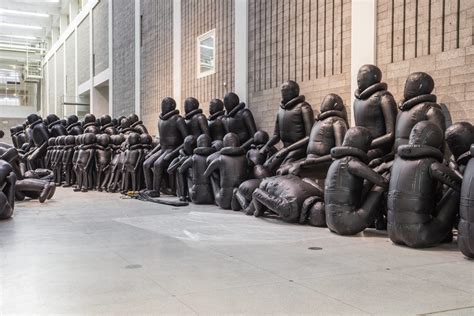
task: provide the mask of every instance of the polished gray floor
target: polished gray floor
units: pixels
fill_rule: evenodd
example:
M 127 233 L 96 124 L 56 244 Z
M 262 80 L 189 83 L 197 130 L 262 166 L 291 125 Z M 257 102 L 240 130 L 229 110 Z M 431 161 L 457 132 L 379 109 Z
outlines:
M 18 202 L 14 218 L 0 223 L 0 314 L 62 313 L 67 314 L 219 314 L 385 314 L 402 315 L 409 314 L 474 315 L 474 262 L 464 259 L 454 243 L 427 250 L 415 250 L 393 245 L 383 233 L 371 231 L 357 237 L 341 237 L 322 229 L 305 226 L 289 225 L 273 219 L 258 219 L 211 206 L 170 207 L 141 201 L 121 199 L 119 195 L 94 192 L 74 193 L 69 189 L 59 189 L 54 199 L 44 204 L 33 201 Z

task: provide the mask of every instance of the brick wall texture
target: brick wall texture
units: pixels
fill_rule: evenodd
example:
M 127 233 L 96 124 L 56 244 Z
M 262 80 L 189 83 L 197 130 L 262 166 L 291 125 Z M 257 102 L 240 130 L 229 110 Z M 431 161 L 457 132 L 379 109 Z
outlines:
M 142 19 L 141 23 L 142 27 L 141 44 L 141 81 L 140 90 L 141 116 L 143 121 L 150 133 L 154 135 L 157 133 L 157 124 L 160 111 L 161 100 L 165 97 L 173 95 L 173 4 L 173 0 L 163 0 L 159 1 L 149 0 L 141 0 L 141 13 Z
M 466 120 L 474 123 L 474 58 L 473 33 L 474 0 L 433 0 L 429 1 L 401 0 L 379 0 L 377 8 L 378 25 L 377 34 L 377 64 L 383 70 L 384 81 L 388 83 L 389 89 L 394 95 L 397 101 L 402 99 L 405 80 L 408 74 L 417 71 L 424 71 L 433 76 L 435 83 L 435 93 L 438 97 L 438 102 L 446 104 L 451 113 L 453 121 L 459 121 Z
M 77 48 L 78 54 L 77 58 L 78 68 L 78 85 L 83 83 L 90 79 L 90 16 L 88 15 L 79 25 L 77 29 Z
M 93 31 L 93 43 L 94 65 L 94 74 L 96 75 L 108 68 L 108 59 L 109 55 L 108 42 L 108 0 L 102 0 L 93 8 L 93 22 L 94 26 Z
M 115 0 L 112 7 L 113 13 L 113 104 L 113 115 L 117 117 L 121 115 L 128 115 L 134 111 L 135 95 L 135 31 L 134 16 L 135 6 L 134 1 L 124 0 Z
M 272 133 L 276 114 L 281 97 L 280 92 L 280 85 L 289 79 L 297 81 L 300 85 L 301 94 L 305 95 L 309 103 L 318 110 L 324 96 L 332 92 L 339 94 L 346 103 L 350 100 L 351 7 L 350 0 L 291 0 L 249 0 L 249 50 L 248 54 L 249 66 L 248 84 L 249 98 L 248 104 L 254 115 L 258 126 Z M 346 110 L 350 111 L 349 103 Z
M 183 0 L 181 6 L 182 23 L 181 30 L 181 48 L 182 68 L 181 97 L 183 102 L 186 97 L 193 96 L 199 100 L 203 109 L 207 112 L 209 100 L 218 97 L 222 99 L 226 92 L 234 90 L 234 56 L 235 52 L 234 41 L 234 1 L 222 0 Z M 216 73 L 197 79 L 197 37 L 215 28 L 216 42 Z

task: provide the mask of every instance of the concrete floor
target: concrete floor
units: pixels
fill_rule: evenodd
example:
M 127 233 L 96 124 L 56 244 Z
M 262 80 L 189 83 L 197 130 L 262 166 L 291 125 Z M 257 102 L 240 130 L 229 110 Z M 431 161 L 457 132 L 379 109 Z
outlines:
M 63 313 L 71 314 L 116 313 L 217 314 L 231 313 L 254 314 L 417 314 L 474 315 L 474 262 L 464 259 L 454 243 L 427 250 L 415 250 L 393 245 L 383 233 L 368 231 L 363 235 L 354 237 L 341 237 L 322 229 L 307 226 L 289 225 L 273 219 L 258 219 L 211 206 L 170 207 L 141 201 L 121 199 L 119 195 L 94 192 L 74 193 L 69 189 L 59 189 L 54 199 L 44 204 L 33 201 L 18 202 L 14 219 L 0 222 L 0 314 Z

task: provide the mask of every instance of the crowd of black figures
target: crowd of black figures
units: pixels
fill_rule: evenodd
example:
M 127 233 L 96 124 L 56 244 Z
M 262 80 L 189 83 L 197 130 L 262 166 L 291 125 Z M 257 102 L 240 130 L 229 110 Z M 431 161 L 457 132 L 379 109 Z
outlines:
M 395 243 L 417 248 L 428 247 L 453 240 L 453 232 L 457 232 L 457 241 L 462 254 L 474 257 L 474 145 L 474 128 L 468 121 L 450 125 L 449 112 L 444 111 L 433 92 L 435 82 L 428 73 L 418 72 L 410 74 L 406 81 L 402 100 L 397 104 L 382 78 L 381 70 L 373 65 L 364 65 L 359 70 L 353 108 L 355 126 L 350 128 L 343 100 L 336 94 L 329 94 L 322 101 L 318 112 L 300 94 L 298 83 L 290 80 L 281 85 L 281 102 L 277 111 L 273 135 L 258 129 L 251 112 L 235 93 L 227 93 L 223 99 L 214 99 L 209 102 L 209 117 L 204 115 L 197 99 L 190 97 L 184 101 L 184 116 L 180 115 L 172 98 L 163 98 L 158 125 L 159 139 L 151 137 L 137 115 L 115 118 L 105 115 L 98 118 L 88 113 L 81 122 L 74 114 L 63 120 L 51 113 L 45 120 L 35 114 L 29 116 L 24 124 L 10 129 L 14 147 L 1 143 L 0 150 L 0 209 L 2 218 L 11 217 L 15 199 L 38 198 L 42 202 L 53 196 L 55 186 L 72 186 L 75 191 L 140 192 L 151 198 L 159 197 L 161 193 L 176 195 L 182 201 L 190 201 L 197 204 L 211 204 L 256 216 L 276 216 L 285 221 L 329 228 L 332 232 L 342 235 L 354 235 L 368 228 L 387 230 L 389 238 Z

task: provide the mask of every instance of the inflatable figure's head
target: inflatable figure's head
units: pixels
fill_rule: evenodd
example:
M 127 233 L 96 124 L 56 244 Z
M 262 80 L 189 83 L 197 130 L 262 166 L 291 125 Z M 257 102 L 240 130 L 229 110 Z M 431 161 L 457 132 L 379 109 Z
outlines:
M 269 139 L 269 136 L 267 132 L 263 130 L 258 130 L 254 135 L 254 144 L 259 145 L 263 145 L 267 143 Z
M 197 146 L 197 142 L 195 137 L 193 135 L 189 135 L 185 137 L 183 146 L 183 150 L 187 155 L 191 155 L 196 147 Z
M 327 95 L 326 95 L 321 104 L 320 108 L 320 112 L 322 113 L 333 110 L 340 111 L 345 111 L 345 107 L 342 99 L 339 95 L 331 93 Z
M 433 147 L 439 149 L 441 149 L 444 141 L 443 132 L 440 127 L 433 123 L 428 121 L 421 121 L 414 126 L 411 131 L 409 138 L 409 145 L 423 145 Z
M 208 135 L 202 134 L 197 139 L 197 147 L 211 147 L 212 140 Z
M 404 92 L 404 100 L 408 100 L 421 95 L 431 94 L 434 88 L 434 81 L 432 77 L 428 74 L 424 72 L 415 72 L 410 74 L 407 79 L 405 83 Z
M 71 135 L 69 135 L 65 137 L 65 145 L 70 145 L 68 146 L 75 145 L 76 140 L 75 136 Z
M 224 136 L 223 141 L 223 146 L 226 147 L 239 147 L 240 145 L 240 143 L 238 135 L 234 133 L 228 133 Z
M 472 124 L 468 122 L 459 122 L 452 125 L 446 129 L 445 135 L 445 139 L 448 145 L 450 150 L 456 159 L 460 157 L 463 154 L 470 150 L 471 144 L 474 144 L 474 128 Z
M 209 104 L 209 114 L 211 115 L 221 111 L 223 111 L 224 107 L 224 102 L 223 104 L 222 100 L 215 98 L 216 99 L 212 99 Z
M 292 100 L 293 99 L 299 96 L 300 92 L 300 89 L 298 83 L 292 80 L 287 81 L 281 85 L 281 95 L 282 103 L 285 104 Z
M 371 132 L 367 128 L 359 126 L 356 126 L 351 128 L 346 132 L 342 146 L 353 147 L 361 150 L 366 153 L 367 153 L 370 148 L 372 140 Z
M 164 114 L 168 113 L 175 110 L 176 108 L 176 102 L 173 98 L 169 97 L 166 97 L 162 100 L 161 105 L 161 113 Z
M 184 105 L 185 113 L 187 114 L 199 108 L 199 102 L 196 98 L 192 97 L 187 97 L 184 103 Z
M 78 122 L 78 118 L 77 116 L 73 114 L 74 115 L 69 115 L 67 118 L 67 124 L 68 126 L 74 124 Z
M 140 140 L 141 144 L 146 145 L 151 145 L 153 141 L 153 137 L 152 139 L 151 135 L 147 134 L 140 134 Z
M 223 101 L 226 111 L 229 112 L 233 110 L 240 102 L 238 95 L 233 92 L 228 92 L 224 97 L 224 101 Z
M 90 145 L 96 143 L 97 139 L 96 135 L 93 133 L 85 133 L 83 137 L 85 146 L 86 145 Z
M 104 126 L 111 123 L 112 119 L 110 115 L 106 114 L 105 114 L 100 117 L 100 125 L 103 126 Z
M 107 147 L 109 145 L 110 141 L 111 140 L 109 135 L 107 134 L 101 134 L 97 136 L 97 144 L 102 145 L 100 146 Z
M 129 145 L 131 146 L 135 145 L 140 144 L 141 141 L 140 136 L 138 133 L 133 132 L 128 135 L 128 139 L 127 140 Z
M 358 72 L 357 79 L 358 88 L 359 92 L 363 92 L 365 90 L 369 87 L 377 83 L 381 82 L 382 77 L 382 73 L 381 71 L 377 66 L 369 64 L 368 64 L 361 66 Z

